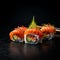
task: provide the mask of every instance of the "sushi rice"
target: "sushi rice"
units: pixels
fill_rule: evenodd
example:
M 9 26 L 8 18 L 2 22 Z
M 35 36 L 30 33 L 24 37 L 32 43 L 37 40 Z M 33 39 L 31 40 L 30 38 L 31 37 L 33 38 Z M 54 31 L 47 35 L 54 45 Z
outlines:
M 12 41 L 18 42 L 22 42 L 25 41 L 16 35 L 14 35 L 12 39 Z
M 40 39 L 39 40 L 39 36 L 34 34 L 27 34 L 29 35 L 24 35 L 24 39 L 25 43 L 30 44 L 38 44 Z M 31 37 L 32 35 L 33 37 L 34 38 Z M 30 36 L 30 37 L 29 38 L 29 36 Z
M 46 35 L 41 39 L 40 43 L 44 42 L 42 41 L 45 40 L 52 40 L 55 36 L 55 34 L 53 33 L 51 33 Z

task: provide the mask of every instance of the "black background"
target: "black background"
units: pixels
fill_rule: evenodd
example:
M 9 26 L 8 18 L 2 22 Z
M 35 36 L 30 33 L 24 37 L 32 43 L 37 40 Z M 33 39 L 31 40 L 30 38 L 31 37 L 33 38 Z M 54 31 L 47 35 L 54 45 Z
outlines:
M 36 1 L 32 2 L 34 1 L 24 2 L 26 1 L 21 2 L 13 1 L 15 2 L 10 1 L 8 2 L 4 1 L 6 2 L 2 2 L 0 6 L 0 42 L 1 45 L 0 44 L 0 49 L 1 53 L 0 51 L 0 57 L 5 60 L 6 59 L 12 59 L 13 60 L 14 57 L 14 59 L 15 60 L 15 58 L 17 59 L 17 57 L 14 56 L 18 56 L 16 55 L 12 56 L 12 55 L 10 57 L 11 52 L 13 54 L 16 54 L 12 51 L 15 50 L 13 48 L 17 49 L 19 50 L 19 54 L 20 54 L 20 51 L 21 53 L 22 56 L 18 55 L 19 58 L 18 57 L 19 60 L 23 58 L 25 60 L 23 57 L 24 56 L 26 55 L 24 55 L 23 46 L 19 45 L 18 44 L 13 46 L 13 45 L 14 44 L 8 43 L 5 42 L 10 41 L 9 38 L 9 32 L 13 30 L 15 27 L 23 25 L 28 27 L 28 25 L 29 25 L 31 21 L 33 16 L 35 16 L 35 20 L 38 25 L 40 25 L 44 23 L 49 23 L 53 24 L 57 27 L 60 27 L 60 8 L 59 10 L 60 6 L 59 1 L 44 1 L 36 2 L 38 1 L 34 2 Z M 60 42 L 60 38 L 56 38 L 53 40 L 52 47 L 50 50 L 49 48 L 48 54 L 46 54 L 41 50 L 45 50 L 40 48 L 42 47 L 38 46 L 40 47 L 32 46 L 35 48 L 32 50 L 37 49 L 36 52 L 35 56 L 36 55 L 37 58 L 36 59 L 34 58 L 36 60 L 37 60 L 38 57 L 38 60 L 39 60 L 40 56 L 41 58 L 41 60 L 46 60 L 44 59 L 50 60 L 48 59 L 52 60 L 51 59 L 53 60 L 57 58 L 55 57 L 59 57 L 60 55 L 58 55 L 60 50 L 59 47 L 60 47 L 60 43 L 58 42 Z M 11 48 L 13 49 L 12 50 L 8 49 Z M 34 54 L 34 53 L 29 52 L 32 54 Z M 44 48 L 48 49 L 47 47 Z M 5 41 L 3 42 L 1 42 L 1 41 Z M 42 44 L 43 48 L 45 45 L 43 46 Z M 27 49 L 29 48 L 28 46 Z M 22 50 L 22 53 L 21 51 L 20 50 Z M 17 52 L 18 54 L 18 51 L 16 51 Z M 29 54 L 28 51 L 27 53 Z M 40 54 L 41 51 L 41 56 Z M 11 46 L 11 47 L 10 46 L 10 45 L 11 44 Z M 50 47 L 49 45 L 48 47 Z M 37 53 L 38 51 L 38 55 Z
M 34 1 L 24 2 L 16 2 L 18 1 L 12 2 L 11 1 L 7 2 L 1 3 L 0 8 L 0 36 L 1 38 L 8 37 L 10 31 L 14 29 L 15 27 L 23 25 L 28 26 L 29 26 L 30 22 L 32 21 L 32 17 L 35 16 L 35 21 L 36 21 L 38 25 L 40 25 L 44 23 L 49 23 L 53 24 L 57 27 L 59 27 L 60 25 L 60 21 L 59 23 L 60 19 L 60 13 L 59 4 L 60 6 L 59 2 L 55 1 L 44 1 L 36 2 L 38 1 L 34 2 L 36 1 L 32 2 Z

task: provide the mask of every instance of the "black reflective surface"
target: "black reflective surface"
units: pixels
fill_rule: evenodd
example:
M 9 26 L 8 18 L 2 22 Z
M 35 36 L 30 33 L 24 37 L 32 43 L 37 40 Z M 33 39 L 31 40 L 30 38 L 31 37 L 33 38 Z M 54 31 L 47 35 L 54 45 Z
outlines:
M 59 39 L 60 41 L 60 36 L 56 36 L 54 39 L 43 43 L 44 44 L 33 45 L 29 45 L 21 43 L 7 42 L 3 41 L 5 42 L 1 41 L 0 42 L 0 60 L 53 60 L 59 57 L 59 55 L 58 55 L 60 52 L 59 53 L 60 47 L 60 43 Z M 6 41 L 7 41 L 7 40 L 6 39 Z

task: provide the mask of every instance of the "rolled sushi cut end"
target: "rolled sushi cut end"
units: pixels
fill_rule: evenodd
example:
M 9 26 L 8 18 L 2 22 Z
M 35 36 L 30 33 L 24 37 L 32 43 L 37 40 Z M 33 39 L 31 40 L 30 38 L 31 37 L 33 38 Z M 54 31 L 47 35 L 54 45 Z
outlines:
M 44 40 L 52 40 L 55 36 L 55 34 L 53 33 L 49 33 L 51 34 L 45 34 L 43 38 L 41 39 Z
M 51 33 L 47 35 L 48 40 L 50 40 L 54 38 L 55 34 L 53 33 Z
M 25 43 L 30 44 L 38 44 L 39 42 L 39 36 L 34 34 L 27 34 L 29 35 L 24 35 L 24 37 Z
M 55 36 L 56 30 L 54 26 L 50 24 L 45 24 L 42 26 L 40 26 L 41 30 L 40 28 L 41 32 L 42 30 L 43 36 L 42 40 L 52 40 Z M 39 26 L 38 27 L 39 29 Z
M 13 41 L 18 42 L 22 42 L 25 41 L 16 35 L 13 35 L 12 40 Z

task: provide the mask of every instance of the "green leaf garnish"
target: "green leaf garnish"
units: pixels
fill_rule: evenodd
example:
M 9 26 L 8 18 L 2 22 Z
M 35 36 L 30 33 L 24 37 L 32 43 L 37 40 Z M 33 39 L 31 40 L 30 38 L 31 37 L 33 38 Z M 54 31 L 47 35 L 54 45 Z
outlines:
M 34 15 L 31 23 L 29 26 L 29 28 L 36 28 L 37 26 L 36 21 L 35 23 Z

